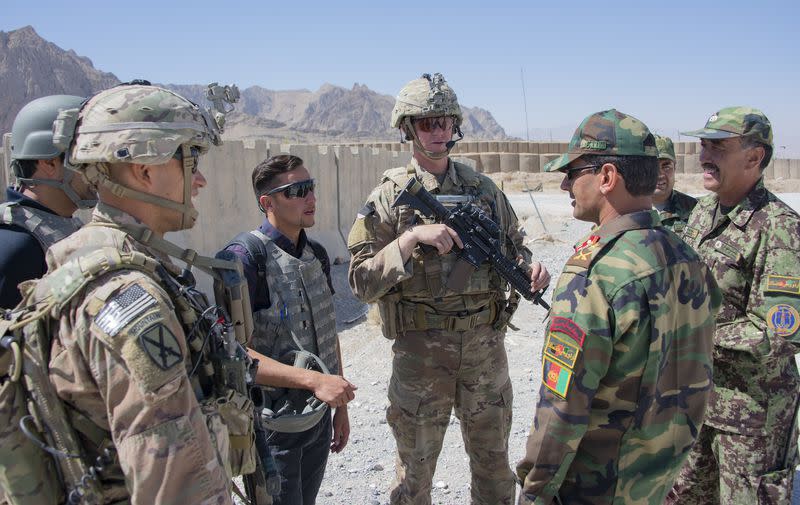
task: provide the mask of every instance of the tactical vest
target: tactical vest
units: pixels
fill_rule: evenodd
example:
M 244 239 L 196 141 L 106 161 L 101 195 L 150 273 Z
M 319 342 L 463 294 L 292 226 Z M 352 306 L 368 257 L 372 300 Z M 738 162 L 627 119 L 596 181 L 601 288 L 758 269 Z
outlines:
M 463 290 L 456 292 L 446 287 L 448 279 L 459 258 L 457 248 L 445 255 L 425 246 L 417 246 L 411 254 L 412 277 L 399 283 L 394 290 L 377 301 L 382 320 L 384 336 L 391 339 L 403 331 L 437 329 L 455 331 L 466 331 L 482 324 L 494 324 L 506 305 L 505 294 L 507 283 L 493 271 L 488 263 L 482 265 L 469 277 Z M 495 212 L 494 196 L 481 191 L 480 179 L 472 169 L 459 163 L 453 163 L 462 186 L 455 188 L 458 192 L 447 194 L 462 196 L 474 206 L 481 209 L 505 230 L 506 225 Z M 417 224 L 433 224 L 434 220 L 407 206 L 397 208 L 396 236 L 400 235 Z M 413 164 L 408 166 L 389 170 L 383 174 L 383 182 L 390 181 L 395 185 L 395 197 L 416 174 Z M 508 254 L 508 242 L 501 239 L 504 253 Z
M 123 269 L 140 271 L 154 279 L 168 293 L 187 335 L 187 346 L 196 369 L 188 371 L 221 464 L 229 476 L 254 472 L 255 456 L 253 418 L 254 407 L 249 398 L 227 387 L 219 387 L 222 377 L 231 373 L 224 362 L 212 359 L 203 338 L 211 331 L 210 323 L 200 316 L 208 306 L 205 296 L 180 280 L 156 259 L 139 252 L 122 252 L 109 246 L 87 252 L 83 251 L 38 281 L 30 281 L 22 286 L 24 301 L 7 319 L 0 319 L 3 348 L 0 357 L 3 374 L 8 369 L 8 377 L 0 389 L 0 481 L 10 503 L 43 505 L 61 503 L 101 503 L 126 499 L 128 493 L 121 484 L 124 480 L 110 433 L 61 400 L 49 380 L 49 354 L 61 311 L 92 282 L 111 272 Z
M 23 205 L 18 202 L 5 202 L 0 205 L 0 223 L 17 226 L 26 230 L 38 241 L 43 251 L 47 250 L 50 246 L 77 231 L 82 225 L 81 221 L 75 218 L 68 218 L 35 208 Z
M 254 334 L 252 344 L 256 350 L 274 358 L 279 358 L 293 350 L 305 350 L 320 357 L 332 374 L 338 374 L 340 368 L 336 346 L 336 323 L 333 299 L 321 262 L 317 259 L 311 246 L 305 247 L 300 258 L 296 258 L 282 249 L 259 230 L 249 232 L 261 240 L 266 250 L 266 274 L 269 279 L 278 279 L 282 281 L 269 284 L 270 307 L 254 312 Z

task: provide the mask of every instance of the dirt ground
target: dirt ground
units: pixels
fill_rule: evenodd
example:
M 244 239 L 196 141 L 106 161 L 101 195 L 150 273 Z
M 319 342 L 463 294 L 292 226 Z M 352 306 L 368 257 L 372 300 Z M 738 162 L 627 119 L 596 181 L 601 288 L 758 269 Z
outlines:
M 359 388 L 349 410 L 352 431 L 349 444 L 341 454 L 331 454 L 317 501 L 319 505 L 381 505 L 389 503 L 388 490 L 394 477 L 395 443 L 385 418 L 388 383 L 391 371 L 391 342 L 382 337 L 375 314 L 351 296 L 346 278 L 347 263 L 333 267 L 345 376 Z M 527 232 L 534 257 L 546 265 L 555 282 L 575 243 L 589 230 L 591 224 L 572 220 L 568 199 L 559 189 L 560 177 L 553 174 L 492 174 L 493 179 L 503 186 Z M 509 445 L 509 459 L 512 469 L 523 454 L 535 407 L 541 378 L 540 361 L 545 313 L 541 307 L 523 301 L 513 321 L 520 330 L 507 332 L 505 343 L 514 393 L 513 421 Z M 469 467 L 463 444 L 458 420 L 452 415 L 434 478 L 433 504 L 458 505 L 470 503 Z M 695 195 L 704 194 L 700 175 L 678 174 L 676 189 Z M 781 192 L 800 192 L 800 181 L 769 181 L 768 187 Z M 551 289 L 545 296 L 546 301 L 553 295 Z

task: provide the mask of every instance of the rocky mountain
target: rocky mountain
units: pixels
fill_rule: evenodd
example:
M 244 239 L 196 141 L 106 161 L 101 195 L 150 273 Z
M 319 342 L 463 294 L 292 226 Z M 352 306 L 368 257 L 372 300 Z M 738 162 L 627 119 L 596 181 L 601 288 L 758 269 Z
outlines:
M 243 90 L 235 112 L 228 117 L 225 137 L 230 138 L 263 138 L 291 142 L 352 141 L 367 140 L 398 140 L 399 133 L 389 127 L 389 120 L 394 101 L 394 96 L 380 94 L 357 82 L 351 89 L 324 83 L 317 91 L 301 90 L 270 90 L 255 85 Z M 120 82 L 114 75 L 96 69 L 88 58 L 80 56 L 71 50 L 66 51 L 40 37 L 31 26 L 8 32 L 0 32 L 0 133 L 10 131 L 13 120 L 20 108 L 30 100 L 50 94 L 70 94 L 87 96 Z M 485 109 L 463 107 L 464 121 L 462 128 L 470 139 L 506 139 L 505 131 Z M 166 84 L 165 86 L 198 103 L 205 103 L 205 85 L 180 85 Z

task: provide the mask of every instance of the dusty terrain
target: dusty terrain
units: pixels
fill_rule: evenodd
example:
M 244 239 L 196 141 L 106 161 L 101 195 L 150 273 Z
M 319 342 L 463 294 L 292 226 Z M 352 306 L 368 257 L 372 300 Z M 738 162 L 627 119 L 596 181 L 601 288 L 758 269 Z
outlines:
M 371 312 L 360 318 L 369 309 L 353 299 L 348 291 L 345 263 L 334 268 L 345 376 L 359 387 L 355 400 L 349 404 L 352 432 L 349 444 L 342 453 L 330 455 L 326 474 L 316 503 L 322 505 L 388 505 L 388 489 L 394 477 L 394 440 L 385 419 L 387 403 L 386 394 L 391 368 L 391 342 L 381 336 L 375 315 Z M 561 178 L 548 174 L 525 174 L 527 178 L 498 175 L 494 177 L 498 184 L 502 183 L 528 234 L 530 247 L 536 258 L 547 266 L 555 281 L 575 243 L 589 228 L 589 224 L 572 220 L 568 198 L 557 189 Z M 512 467 L 523 454 L 537 398 L 541 372 L 539 364 L 543 335 L 544 309 L 523 301 L 513 321 L 521 330 L 508 332 L 505 341 L 514 392 L 513 422 L 509 446 L 509 457 Z M 433 503 L 443 505 L 469 504 L 469 470 L 457 420 L 451 416 L 451 423 L 446 436 L 434 479 Z M 691 194 L 704 194 L 699 175 L 681 176 L 676 187 Z M 781 191 L 800 191 L 800 181 L 780 181 L 770 186 Z M 541 190 L 528 193 L 522 191 L 525 187 L 536 188 L 541 183 Z M 794 194 L 792 204 L 797 208 L 800 195 Z M 548 299 L 553 295 L 550 290 L 544 298 Z

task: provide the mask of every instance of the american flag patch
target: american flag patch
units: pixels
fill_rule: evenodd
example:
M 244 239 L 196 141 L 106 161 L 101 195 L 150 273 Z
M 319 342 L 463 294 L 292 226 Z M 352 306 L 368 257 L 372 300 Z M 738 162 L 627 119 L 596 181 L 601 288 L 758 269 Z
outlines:
M 133 285 L 120 293 L 108 302 L 97 315 L 94 320 L 96 325 L 103 331 L 110 336 L 114 336 L 124 327 L 138 316 L 142 314 L 157 303 L 156 299 L 142 288 L 137 285 Z

